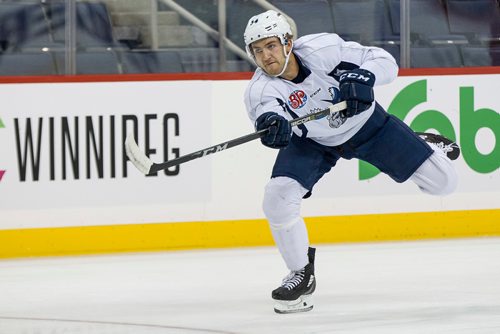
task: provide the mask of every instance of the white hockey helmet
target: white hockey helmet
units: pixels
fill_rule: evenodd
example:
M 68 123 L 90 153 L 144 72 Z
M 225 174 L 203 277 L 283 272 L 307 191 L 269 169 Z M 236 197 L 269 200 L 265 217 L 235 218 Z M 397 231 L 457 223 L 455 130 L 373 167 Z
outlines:
M 287 35 L 293 36 L 291 27 L 284 15 L 273 10 L 269 10 L 265 12 L 254 16 L 249 20 L 244 33 L 244 39 L 247 53 L 251 59 L 255 59 L 251 51 L 250 44 L 261 39 L 272 37 L 278 37 L 282 45 L 288 44 Z

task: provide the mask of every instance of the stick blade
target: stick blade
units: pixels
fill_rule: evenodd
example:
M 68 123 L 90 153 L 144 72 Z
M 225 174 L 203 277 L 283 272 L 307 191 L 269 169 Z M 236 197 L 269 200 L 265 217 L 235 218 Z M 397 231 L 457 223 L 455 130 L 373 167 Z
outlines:
M 139 171 L 146 175 L 150 172 L 153 162 L 141 151 L 136 143 L 132 134 L 128 134 L 125 141 L 125 148 L 126 154 L 130 160 Z

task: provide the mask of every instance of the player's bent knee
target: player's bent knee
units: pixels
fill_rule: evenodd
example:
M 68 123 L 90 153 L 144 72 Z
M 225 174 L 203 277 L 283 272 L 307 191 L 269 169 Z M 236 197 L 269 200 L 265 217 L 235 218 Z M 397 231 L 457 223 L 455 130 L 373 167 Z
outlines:
M 263 203 L 263 211 L 269 222 L 272 229 L 276 230 L 288 228 L 300 220 L 300 209 L 302 198 L 307 191 L 296 181 L 287 177 L 277 177 L 271 179 L 266 186 Z

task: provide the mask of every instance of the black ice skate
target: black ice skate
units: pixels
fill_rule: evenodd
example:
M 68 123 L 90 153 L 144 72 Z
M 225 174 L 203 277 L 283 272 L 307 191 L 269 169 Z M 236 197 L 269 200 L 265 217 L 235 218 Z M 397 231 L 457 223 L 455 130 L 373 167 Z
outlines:
M 315 290 L 316 282 L 314 271 L 315 248 L 309 247 L 308 254 L 309 262 L 305 267 L 298 271 L 293 271 L 283 279 L 281 286 L 272 291 L 272 297 L 276 302 L 274 308 L 275 312 L 283 314 L 288 313 L 304 312 L 309 311 L 313 308 L 312 294 Z
M 427 142 L 435 145 L 445 153 L 450 160 L 456 160 L 460 155 L 460 149 L 458 144 L 443 136 L 438 134 L 428 133 L 416 132 L 419 136 Z

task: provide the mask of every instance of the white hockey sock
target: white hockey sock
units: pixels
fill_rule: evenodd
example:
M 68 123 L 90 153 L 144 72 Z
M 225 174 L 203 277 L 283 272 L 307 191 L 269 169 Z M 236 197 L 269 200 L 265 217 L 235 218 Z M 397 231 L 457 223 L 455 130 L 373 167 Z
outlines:
M 296 180 L 286 177 L 277 177 L 271 179 L 266 187 L 263 205 L 263 209 L 269 222 L 273 237 L 278 248 L 287 266 L 291 270 L 298 270 L 303 268 L 308 262 L 307 252 L 309 246 L 308 233 L 304 221 L 300 215 L 300 209 L 303 195 L 307 193 L 307 189 L 303 188 Z
M 419 167 L 411 177 L 411 180 L 416 183 L 423 192 L 434 195 L 446 195 L 451 193 L 456 189 L 458 181 L 458 177 L 455 169 L 452 164 L 451 160 L 449 160 L 443 151 L 433 144 L 428 144 L 434 149 L 434 153 Z
M 308 260 L 307 253 L 309 245 L 308 235 L 305 223 L 301 217 L 299 221 L 286 228 L 276 230 L 276 229 L 271 228 L 272 235 L 279 250 L 288 268 L 293 271 L 300 270 L 308 264 Z

